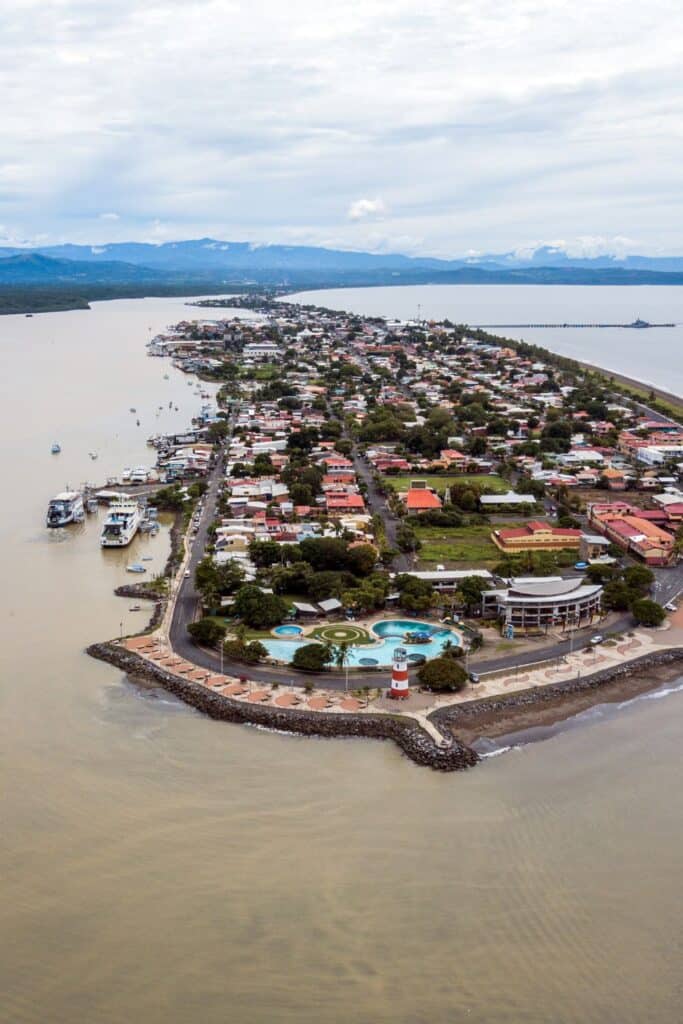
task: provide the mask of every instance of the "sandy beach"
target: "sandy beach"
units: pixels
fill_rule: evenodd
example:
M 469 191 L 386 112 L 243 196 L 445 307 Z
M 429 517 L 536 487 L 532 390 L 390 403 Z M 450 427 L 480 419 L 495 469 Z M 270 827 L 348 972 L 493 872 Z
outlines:
M 453 734 L 465 744 L 471 745 L 482 739 L 515 739 L 515 735 L 530 729 L 553 725 L 571 718 L 592 707 L 604 704 L 617 704 L 653 690 L 683 676 L 683 667 L 679 664 L 658 666 L 633 676 L 620 678 L 603 684 L 596 688 L 558 696 L 532 706 L 512 707 L 504 711 L 483 707 L 478 711 L 468 714 L 452 726 Z

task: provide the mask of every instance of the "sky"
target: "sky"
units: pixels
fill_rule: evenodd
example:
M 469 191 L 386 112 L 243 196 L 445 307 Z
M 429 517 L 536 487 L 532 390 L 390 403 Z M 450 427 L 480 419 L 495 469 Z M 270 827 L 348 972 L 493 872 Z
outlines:
M 203 237 L 454 257 L 470 252 L 505 252 L 550 243 L 576 254 L 620 253 L 683 254 L 683 189 L 683 4 L 671 0 L 513 0 L 420 0 L 145 0 L 6 0 L 0 7 L 0 82 L 4 106 L 0 142 L 0 237 L 7 243 L 158 241 Z

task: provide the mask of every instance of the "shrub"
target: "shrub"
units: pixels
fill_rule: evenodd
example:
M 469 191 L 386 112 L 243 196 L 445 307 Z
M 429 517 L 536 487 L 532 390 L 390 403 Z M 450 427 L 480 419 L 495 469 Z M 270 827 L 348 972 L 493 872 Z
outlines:
M 458 692 L 466 686 L 467 680 L 467 674 L 465 670 L 454 658 L 446 656 L 427 661 L 418 671 L 418 677 L 421 685 L 430 690 L 437 692 Z

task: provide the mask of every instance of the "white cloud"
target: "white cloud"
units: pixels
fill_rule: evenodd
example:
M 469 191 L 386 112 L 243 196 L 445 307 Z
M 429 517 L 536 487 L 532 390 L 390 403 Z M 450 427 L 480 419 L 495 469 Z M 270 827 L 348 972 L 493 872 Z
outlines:
M 386 212 L 386 208 L 384 202 L 379 198 L 374 199 L 363 198 L 355 200 L 351 203 L 348 209 L 347 215 L 349 219 L 354 221 L 383 216 Z
M 132 237 L 160 239 L 207 236 L 264 243 L 298 238 L 348 247 L 368 245 L 372 227 L 381 222 L 381 244 L 392 247 L 418 239 L 422 251 L 436 255 L 513 250 L 527 239 L 558 238 L 591 252 L 635 238 L 643 251 L 681 251 L 683 135 L 682 6 L 674 0 L 525 0 L 501 8 L 498 0 L 423 0 L 417 10 L 412 0 L 263 1 L 248 6 L 231 0 L 97 0 L 7 0 L 0 13 L 0 64 L 3 70 L 3 134 L 0 161 L 0 218 L 10 236 L 62 238 L 95 243 Z
M 119 214 L 112 212 L 106 212 L 100 214 L 100 220 L 104 221 L 115 222 L 120 220 Z

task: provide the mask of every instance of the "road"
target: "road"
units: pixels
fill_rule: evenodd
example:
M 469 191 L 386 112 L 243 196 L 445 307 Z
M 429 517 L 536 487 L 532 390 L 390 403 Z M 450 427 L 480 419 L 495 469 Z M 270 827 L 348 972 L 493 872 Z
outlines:
M 357 475 L 365 484 L 367 491 L 366 497 L 371 514 L 376 514 L 383 520 L 387 542 L 390 547 L 398 551 L 397 534 L 399 522 L 388 507 L 385 497 L 381 494 L 374 480 L 372 472 L 366 460 L 354 449 L 352 455 L 355 470 Z M 392 569 L 397 572 L 406 572 L 412 568 L 412 560 L 409 554 L 399 552 L 392 561 Z

